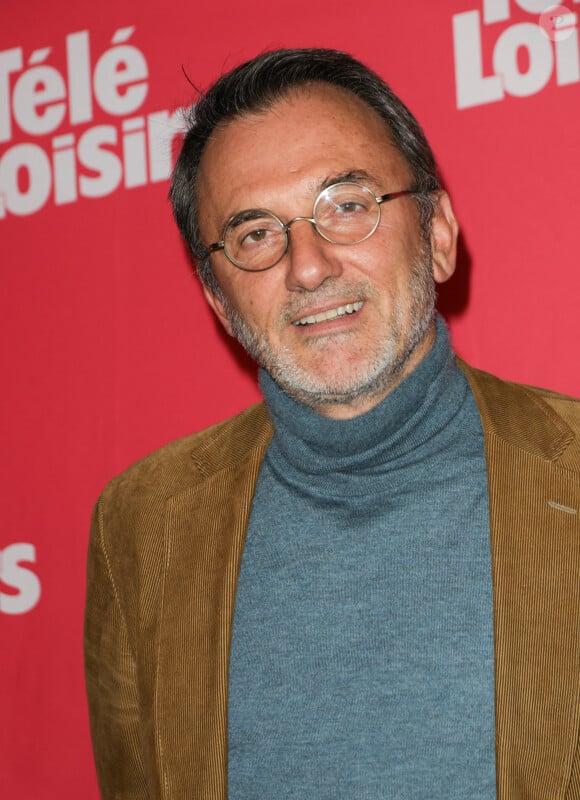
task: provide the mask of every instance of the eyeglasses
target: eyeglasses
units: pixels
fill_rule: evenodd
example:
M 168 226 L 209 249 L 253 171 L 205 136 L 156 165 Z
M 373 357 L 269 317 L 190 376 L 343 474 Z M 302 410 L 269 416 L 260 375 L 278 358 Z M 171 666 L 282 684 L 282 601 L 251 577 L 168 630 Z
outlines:
M 236 214 L 229 219 L 224 228 L 221 240 L 208 246 L 209 253 L 222 249 L 230 262 L 242 270 L 259 272 L 272 268 L 282 259 L 288 250 L 290 226 L 298 221 L 307 221 L 311 223 L 319 235 L 329 242 L 340 245 L 353 245 L 368 239 L 377 229 L 381 216 L 381 204 L 404 195 L 417 194 L 418 190 L 413 188 L 376 196 L 369 188 L 354 182 L 346 181 L 330 185 L 319 194 L 313 206 L 312 217 L 297 216 L 285 223 L 272 212 L 262 209 L 249 209 Z

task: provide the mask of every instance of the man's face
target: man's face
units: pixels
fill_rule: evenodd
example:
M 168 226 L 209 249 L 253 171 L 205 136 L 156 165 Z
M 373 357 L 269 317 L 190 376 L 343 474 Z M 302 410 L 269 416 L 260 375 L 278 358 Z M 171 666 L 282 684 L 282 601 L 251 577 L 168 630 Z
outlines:
M 431 236 L 421 234 L 415 201 L 406 195 L 383 204 L 379 227 L 369 239 L 354 245 L 335 245 L 323 239 L 308 221 L 296 221 L 290 230 L 290 248 L 282 260 L 268 272 L 245 272 L 230 264 L 222 250 L 212 254 L 212 264 L 223 297 L 219 298 L 206 289 L 206 296 L 224 325 L 291 396 L 329 416 L 350 417 L 372 408 L 408 374 L 431 347 L 433 340 L 434 279 L 445 280 L 453 271 L 456 226 L 446 194 L 436 210 Z M 322 187 L 345 178 L 361 182 L 377 195 L 409 188 L 413 182 L 407 164 L 390 142 L 383 120 L 357 98 L 334 87 L 323 86 L 293 93 L 266 112 L 234 119 L 213 132 L 200 163 L 198 190 L 201 233 L 206 244 L 219 240 L 225 223 L 232 215 L 248 209 L 269 209 L 284 221 L 299 216 L 311 217 L 314 202 Z

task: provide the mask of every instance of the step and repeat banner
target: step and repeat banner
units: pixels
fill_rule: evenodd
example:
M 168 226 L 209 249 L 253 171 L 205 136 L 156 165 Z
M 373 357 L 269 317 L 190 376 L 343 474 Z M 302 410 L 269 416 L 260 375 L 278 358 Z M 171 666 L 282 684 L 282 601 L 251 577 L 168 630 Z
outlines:
M 82 628 L 87 540 L 91 508 L 105 482 L 143 454 L 234 413 L 259 398 L 252 364 L 221 333 L 206 306 L 171 218 L 166 192 L 181 128 L 181 109 L 194 101 L 193 84 L 202 88 L 225 70 L 265 49 L 322 45 L 347 50 L 383 75 L 420 119 L 434 148 L 462 228 L 458 274 L 440 293 L 440 307 L 450 324 L 456 350 L 474 364 L 509 378 L 580 396 L 578 353 L 579 288 L 578 247 L 580 140 L 580 0 L 556 6 L 539 0 L 420 0 L 410 3 L 370 0 L 341 7 L 330 0 L 192 3 L 176 0 L 170 4 L 104 0 L 100 4 L 4 0 L 0 30 L 0 296 L 1 353 L 0 628 L 0 784 L 3 797 L 24 800 L 95 800 L 98 796 L 90 747 L 82 668 Z

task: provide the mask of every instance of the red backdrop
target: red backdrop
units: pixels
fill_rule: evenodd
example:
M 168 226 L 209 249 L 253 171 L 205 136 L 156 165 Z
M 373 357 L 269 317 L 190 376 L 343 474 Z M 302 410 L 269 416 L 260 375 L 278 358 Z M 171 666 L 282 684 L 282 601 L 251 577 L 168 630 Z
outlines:
M 175 109 L 191 102 L 191 90 L 180 67 L 201 87 L 227 69 L 262 50 L 282 46 L 326 46 L 348 50 L 380 72 L 420 118 L 433 145 L 463 228 L 459 273 L 440 295 L 457 351 L 474 364 L 513 379 L 580 395 L 577 339 L 580 274 L 577 265 L 580 63 L 577 0 L 551 11 L 541 0 L 419 0 L 413 4 L 367 0 L 340 11 L 332 0 L 295 0 L 291 5 L 254 0 L 194 4 L 176 0 L 168 6 L 132 0 L 104 0 L 99 4 L 5 0 L 0 37 L 0 317 L 2 328 L 0 575 L 0 754 L 2 795 L 27 800 L 98 798 L 89 741 L 82 671 L 82 626 L 85 560 L 90 510 L 105 480 L 148 451 L 239 410 L 258 398 L 253 369 L 217 330 L 189 267 L 166 201 L 172 143 L 180 125 Z

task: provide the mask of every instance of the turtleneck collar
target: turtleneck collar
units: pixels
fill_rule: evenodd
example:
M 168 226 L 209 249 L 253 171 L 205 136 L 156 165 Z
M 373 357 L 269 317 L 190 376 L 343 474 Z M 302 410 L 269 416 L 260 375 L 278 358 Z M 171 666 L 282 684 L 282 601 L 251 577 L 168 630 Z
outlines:
M 260 370 L 260 385 L 276 431 L 267 457 L 273 466 L 278 465 L 288 476 L 288 469 L 312 476 L 333 475 L 336 481 L 339 473 L 366 475 L 375 475 L 397 459 L 424 445 L 438 433 L 459 410 L 468 391 L 466 382 L 455 363 L 446 326 L 437 316 L 435 342 L 430 351 L 398 387 L 371 410 L 351 419 L 338 420 L 325 417 L 289 397 L 265 370 Z

